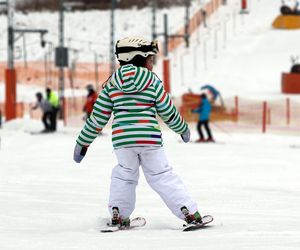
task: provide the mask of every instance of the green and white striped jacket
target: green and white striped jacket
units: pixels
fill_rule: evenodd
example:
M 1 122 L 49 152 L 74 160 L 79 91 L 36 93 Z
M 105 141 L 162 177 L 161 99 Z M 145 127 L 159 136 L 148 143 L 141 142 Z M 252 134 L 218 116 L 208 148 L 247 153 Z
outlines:
M 121 67 L 114 72 L 109 82 L 104 88 L 98 97 L 94 105 L 92 114 L 87 120 L 76 142 L 82 146 L 89 146 L 107 123 L 113 112 L 114 117 L 112 127 L 112 142 L 115 149 L 124 147 L 145 146 L 162 146 L 162 142 L 161 131 L 156 117 L 157 113 L 167 125 L 176 133 L 181 134 L 187 130 L 188 126 L 174 106 L 168 93 L 164 90 L 162 82 L 154 73 L 143 67 L 136 67 L 130 64 Z

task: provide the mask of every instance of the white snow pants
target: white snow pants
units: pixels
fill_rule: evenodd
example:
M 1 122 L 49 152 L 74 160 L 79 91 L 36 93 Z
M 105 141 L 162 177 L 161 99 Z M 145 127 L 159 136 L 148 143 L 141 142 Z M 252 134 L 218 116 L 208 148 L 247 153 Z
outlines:
M 172 171 L 172 167 L 169 165 L 162 147 L 133 147 L 131 148 L 126 148 L 116 149 L 115 153 L 119 164 L 115 166 L 112 171 L 109 202 L 109 211 L 112 212 L 112 207 L 118 207 L 121 217 L 125 218 L 130 216 L 135 207 L 136 195 L 136 187 L 138 183 L 139 175 L 139 166 L 141 166 L 148 184 L 157 192 L 174 215 L 181 219 L 185 219 L 180 209 L 185 205 L 191 213 L 195 213 L 197 210 L 197 205 L 189 195 L 181 179 Z

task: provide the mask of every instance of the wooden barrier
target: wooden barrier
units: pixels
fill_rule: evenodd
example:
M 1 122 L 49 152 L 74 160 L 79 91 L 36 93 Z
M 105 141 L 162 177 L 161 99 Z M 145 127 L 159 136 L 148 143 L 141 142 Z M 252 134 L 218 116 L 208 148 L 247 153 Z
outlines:
M 187 122 L 196 122 L 198 119 L 198 115 L 193 113 L 192 114 L 192 110 L 197 108 L 200 104 L 200 95 L 196 94 L 188 93 L 183 95 L 182 96 L 182 102 L 180 108 L 180 112 L 181 114 Z
M 191 93 L 187 93 L 189 94 L 184 94 L 182 97 L 182 103 L 180 107 L 180 112 L 181 114 L 187 122 L 197 122 L 198 120 L 198 114 L 196 113 L 192 113 L 192 110 L 198 108 L 201 102 L 200 95 Z M 225 121 L 223 120 L 237 121 L 237 117 L 234 110 L 231 112 L 227 112 L 225 107 L 218 105 L 212 105 L 212 109 L 211 116 L 210 120 L 213 121 Z
M 289 94 L 300 94 L 300 74 L 298 73 L 283 73 L 282 76 L 281 85 L 281 89 L 282 93 Z

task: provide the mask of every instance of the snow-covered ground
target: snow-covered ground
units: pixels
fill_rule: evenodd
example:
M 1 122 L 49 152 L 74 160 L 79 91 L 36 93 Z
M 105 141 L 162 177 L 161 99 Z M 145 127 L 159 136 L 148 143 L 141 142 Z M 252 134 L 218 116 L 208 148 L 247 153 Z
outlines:
M 225 134 L 213 127 L 218 144 L 209 144 L 179 143 L 180 137 L 169 131 L 163 131 L 166 151 L 170 162 L 185 183 L 190 193 L 198 203 L 201 213 L 213 215 L 215 220 L 210 227 L 204 230 L 188 233 L 181 232 L 183 222 L 172 215 L 155 192 L 150 189 L 142 174 L 137 190 L 137 204 L 133 216 L 144 216 L 147 220 L 147 225 L 143 228 L 111 234 L 103 234 L 98 231 L 109 218 L 107 208 L 111 169 L 116 163 L 111 146 L 109 129 L 104 131 L 104 135 L 96 139 L 82 163 L 76 165 L 72 160 L 73 149 L 79 129 L 61 128 L 59 133 L 48 135 L 32 135 L 26 132 L 41 129 L 39 121 L 25 121 L 9 122 L 1 132 L 0 167 L 0 249 L 7 250 L 55 250 L 64 249 L 93 250 L 124 249 L 137 250 L 142 249 L 181 250 L 192 249 L 231 250 L 235 249 L 264 250 L 297 250 L 300 246 L 300 183 L 299 158 L 300 142 L 299 137 L 295 137 L 255 134 Z M 192 124 L 192 137 L 196 140 L 196 133 Z
M 221 8 L 216 15 L 211 18 L 208 24 L 209 29 L 201 29 L 193 35 L 190 48 L 180 50 L 170 56 L 173 61 L 172 74 L 172 94 L 179 95 L 184 92 L 189 88 L 196 92 L 199 91 L 199 86 L 207 84 L 211 84 L 218 88 L 224 96 L 230 96 L 239 95 L 245 98 L 258 99 L 267 99 L 282 98 L 281 89 L 281 76 L 282 72 L 289 72 L 292 65 L 291 60 L 291 56 L 300 56 L 299 44 L 300 30 L 280 30 L 272 28 L 272 23 L 280 13 L 281 1 L 267 0 L 248 0 L 249 14 L 239 15 L 240 6 L 235 4 L 242 2 L 229 1 L 230 5 Z

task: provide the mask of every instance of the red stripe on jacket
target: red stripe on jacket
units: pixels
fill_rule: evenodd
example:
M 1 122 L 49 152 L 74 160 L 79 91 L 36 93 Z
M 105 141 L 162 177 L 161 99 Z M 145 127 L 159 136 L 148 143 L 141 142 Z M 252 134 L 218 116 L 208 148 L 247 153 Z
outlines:
M 159 142 L 153 141 L 152 141 L 139 140 L 135 142 L 138 144 L 159 144 Z
M 126 132 L 122 129 L 118 129 L 120 130 L 115 130 L 111 133 L 113 134 L 116 134 L 124 132 Z
M 125 77 L 135 75 L 135 71 L 130 72 L 124 74 Z
M 119 93 L 115 93 L 111 95 L 111 98 L 124 95 L 124 93 L 122 92 L 117 92 Z

